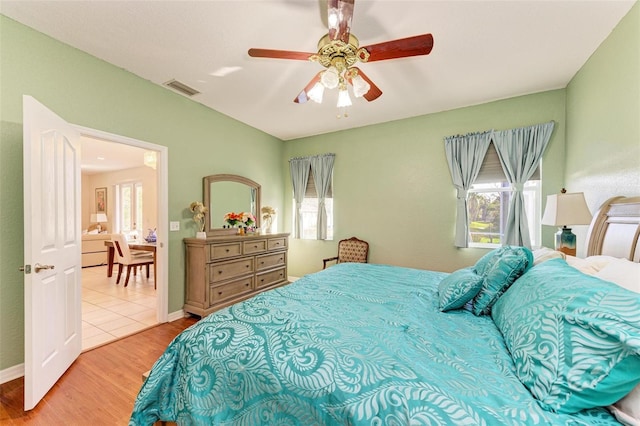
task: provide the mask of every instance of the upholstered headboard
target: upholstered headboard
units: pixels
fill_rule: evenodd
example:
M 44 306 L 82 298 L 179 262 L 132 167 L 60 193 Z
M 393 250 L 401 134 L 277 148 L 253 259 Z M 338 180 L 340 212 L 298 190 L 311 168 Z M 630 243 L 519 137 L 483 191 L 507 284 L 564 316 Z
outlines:
M 598 255 L 607 255 L 620 258 L 626 258 L 635 262 L 640 262 L 640 197 L 627 197 L 620 196 L 611 198 L 605 202 L 594 216 L 589 228 L 587 240 L 587 256 Z

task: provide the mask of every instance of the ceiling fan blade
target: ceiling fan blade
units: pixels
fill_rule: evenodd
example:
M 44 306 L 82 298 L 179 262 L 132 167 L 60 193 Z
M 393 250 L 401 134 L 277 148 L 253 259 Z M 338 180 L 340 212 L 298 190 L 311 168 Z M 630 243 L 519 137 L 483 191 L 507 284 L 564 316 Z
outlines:
M 315 84 L 319 82 L 321 77 L 322 71 L 316 74 L 316 75 L 305 87 L 298 95 L 294 100 L 295 103 L 301 103 L 299 104 L 306 103 L 310 98 L 308 97 L 308 93 L 315 85 Z
M 433 38 L 432 34 L 426 34 L 390 41 L 362 47 L 368 51 L 370 55 L 366 62 L 370 62 L 377 61 L 429 54 L 433 46 Z
M 354 0 L 328 0 L 328 17 L 329 39 L 332 40 L 340 40 L 345 43 L 349 43 L 349 38 L 354 5 Z
M 357 67 L 351 67 L 350 69 L 356 70 L 358 75 L 362 77 L 370 86 L 369 91 L 363 96 L 366 100 L 370 102 L 376 99 L 382 95 L 382 91 Z M 350 78 L 348 83 L 352 84 Z
M 309 60 L 309 56 L 316 55 L 316 53 L 301 52 L 280 50 L 264 49 L 252 48 L 248 50 L 249 56 L 254 57 L 271 58 L 280 59 L 303 60 Z

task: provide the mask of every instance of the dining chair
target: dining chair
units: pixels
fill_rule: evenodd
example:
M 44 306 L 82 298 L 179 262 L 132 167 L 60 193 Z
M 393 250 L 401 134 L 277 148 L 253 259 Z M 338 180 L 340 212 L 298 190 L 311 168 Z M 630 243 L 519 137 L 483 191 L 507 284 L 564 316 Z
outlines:
M 121 234 L 112 234 L 111 238 L 114 246 L 115 262 L 119 264 L 118 275 L 117 274 L 116 284 L 119 284 L 123 269 L 126 265 L 127 271 L 124 287 L 127 287 L 132 269 L 135 277 L 137 275 L 136 271 L 138 266 L 146 266 L 146 277 L 149 278 L 150 274 L 150 267 L 154 262 L 153 252 L 139 252 L 134 254 L 130 249 L 125 235 Z
M 348 262 L 359 263 L 368 263 L 368 258 L 369 244 L 365 241 L 359 239 L 355 237 L 350 237 L 352 238 L 340 240 L 338 244 L 338 255 L 334 257 L 323 259 L 323 269 L 327 268 L 327 263 L 331 261 L 336 261 L 336 263 L 344 263 Z

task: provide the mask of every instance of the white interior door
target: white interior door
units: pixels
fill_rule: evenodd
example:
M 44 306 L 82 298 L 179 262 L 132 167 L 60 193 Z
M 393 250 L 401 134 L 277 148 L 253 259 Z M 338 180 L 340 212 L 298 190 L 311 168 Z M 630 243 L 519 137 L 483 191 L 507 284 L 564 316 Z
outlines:
M 25 410 L 30 410 L 37 404 L 79 355 L 81 351 L 81 297 L 80 152 L 79 134 L 77 130 L 30 96 L 23 96 L 24 178 L 25 338 Z

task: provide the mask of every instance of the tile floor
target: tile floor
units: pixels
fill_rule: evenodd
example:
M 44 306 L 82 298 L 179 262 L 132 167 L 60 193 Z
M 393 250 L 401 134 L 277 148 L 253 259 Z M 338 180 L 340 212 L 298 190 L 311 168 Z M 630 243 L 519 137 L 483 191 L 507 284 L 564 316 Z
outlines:
M 123 287 L 124 272 L 120 284 L 116 285 L 117 267 L 114 267 L 114 275 L 108 279 L 106 266 L 93 267 L 83 268 L 82 273 L 82 331 L 83 335 L 82 350 L 87 350 L 135 333 L 157 324 L 156 313 L 156 292 L 154 285 L 153 268 L 150 276 L 148 280 L 144 271 L 138 273 L 136 277 L 131 277 L 127 288 Z

